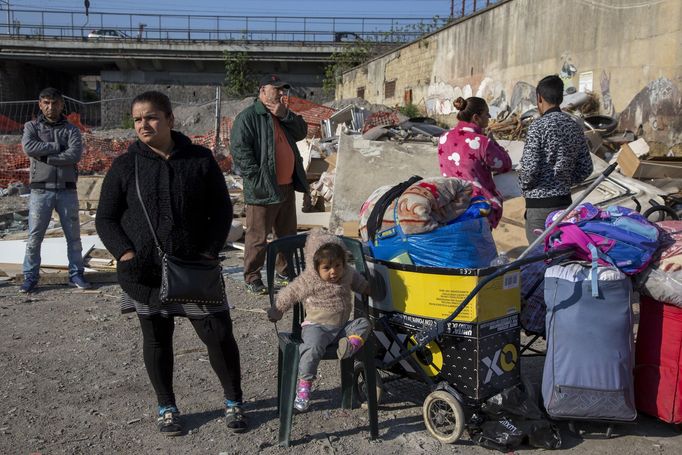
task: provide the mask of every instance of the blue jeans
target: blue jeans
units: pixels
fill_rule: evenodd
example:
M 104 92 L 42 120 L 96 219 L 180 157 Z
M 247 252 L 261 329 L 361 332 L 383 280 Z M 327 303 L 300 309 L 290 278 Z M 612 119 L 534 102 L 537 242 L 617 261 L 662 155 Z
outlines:
M 84 269 L 80 236 L 79 203 L 76 189 L 51 190 L 31 189 L 29 205 L 29 230 L 23 267 L 24 278 L 38 279 L 41 260 L 40 253 L 42 242 L 50 221 L 53 209 L 57 211 L 67 244 L 69 278 L 83 273 Z

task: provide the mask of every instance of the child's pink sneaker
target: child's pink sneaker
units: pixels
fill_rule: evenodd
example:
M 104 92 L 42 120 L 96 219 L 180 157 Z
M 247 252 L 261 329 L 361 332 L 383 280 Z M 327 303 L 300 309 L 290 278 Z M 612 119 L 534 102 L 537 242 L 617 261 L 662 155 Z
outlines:
M 312 385 L 312 381 L 310 380 L 299 379 L 297 388 L 297 392 L 296 397 L 294 403 L 294 407 L 297 411 L 301 412 L 305 412 L 309 406 L 310 394 L 310 390 Z
M 360 336 L 356 335 L 350 335 L 350 336 L 342 338 L 338 341 L 337 356 L 340 359 L 345 359 L 351 357 L 361 349 L 365 341 Z

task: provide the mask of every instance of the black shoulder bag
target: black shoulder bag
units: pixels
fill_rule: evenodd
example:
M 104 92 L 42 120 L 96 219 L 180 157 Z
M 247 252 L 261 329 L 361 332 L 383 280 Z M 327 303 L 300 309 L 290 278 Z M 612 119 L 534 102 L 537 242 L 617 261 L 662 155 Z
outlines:
M 142 207 L 161 259 L 162 273 L 162 279 L 160 293 L 160 300 L 164 303 L 192 303 L 208 305 L 219 305 L 224 303 L 226 299 L 221 263 L 220 259 L 185 260 L 169 255 L 162 250 L 141 195 L 139 183 L 137 155 L 135 161 L 135 179 L 137 195 Z

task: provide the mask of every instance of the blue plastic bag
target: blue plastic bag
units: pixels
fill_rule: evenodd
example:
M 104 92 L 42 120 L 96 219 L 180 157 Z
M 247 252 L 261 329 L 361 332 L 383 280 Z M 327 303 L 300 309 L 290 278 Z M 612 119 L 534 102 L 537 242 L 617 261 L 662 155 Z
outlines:
M 489 224 L 486 218 L 479 218 L 458 219 L 452 223 L 427 233 L 405 235 L 399 225 L 392 227 L 377 234 L 375 242 L 370 243 L 369 246 L 375 258 L 390 261 L 413 264 L 419 266 L 426 266 L 448 268 L 483 268 L 488 267 L 491 261 L 496 257 L 497 253 Z

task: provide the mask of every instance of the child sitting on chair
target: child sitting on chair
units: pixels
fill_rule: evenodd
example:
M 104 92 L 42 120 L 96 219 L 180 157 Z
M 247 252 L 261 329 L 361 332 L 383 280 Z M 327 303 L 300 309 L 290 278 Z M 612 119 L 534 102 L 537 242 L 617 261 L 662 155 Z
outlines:
M 268 309 L 268 318 L 272 323 L 280 320 L 284 312 L 291 308 L 296 302 L 302 302 L 306 316 L 302 326 L 302 343 L 300 347 L 300 358 L 297 391 L 294 406 L 300 413 L 308 409 L 310 397 L 310 390 L 317 371 L 318 365 L 329 345 L 338 342 L 337 355 L 339 359 L 349 358 L 360 350 L 371 331 L 371 324 L 365 317 L 348 321 L 353 307 L 353 291 L 369 295 L 370 286 L 367 280 L 347 263 L 347 252 L 342 241 L 339 237 L 320 230 L 313 230 L 309 235 L 304 248 L 305 270 L 288 285 L 278 293 L 275 306 Z

